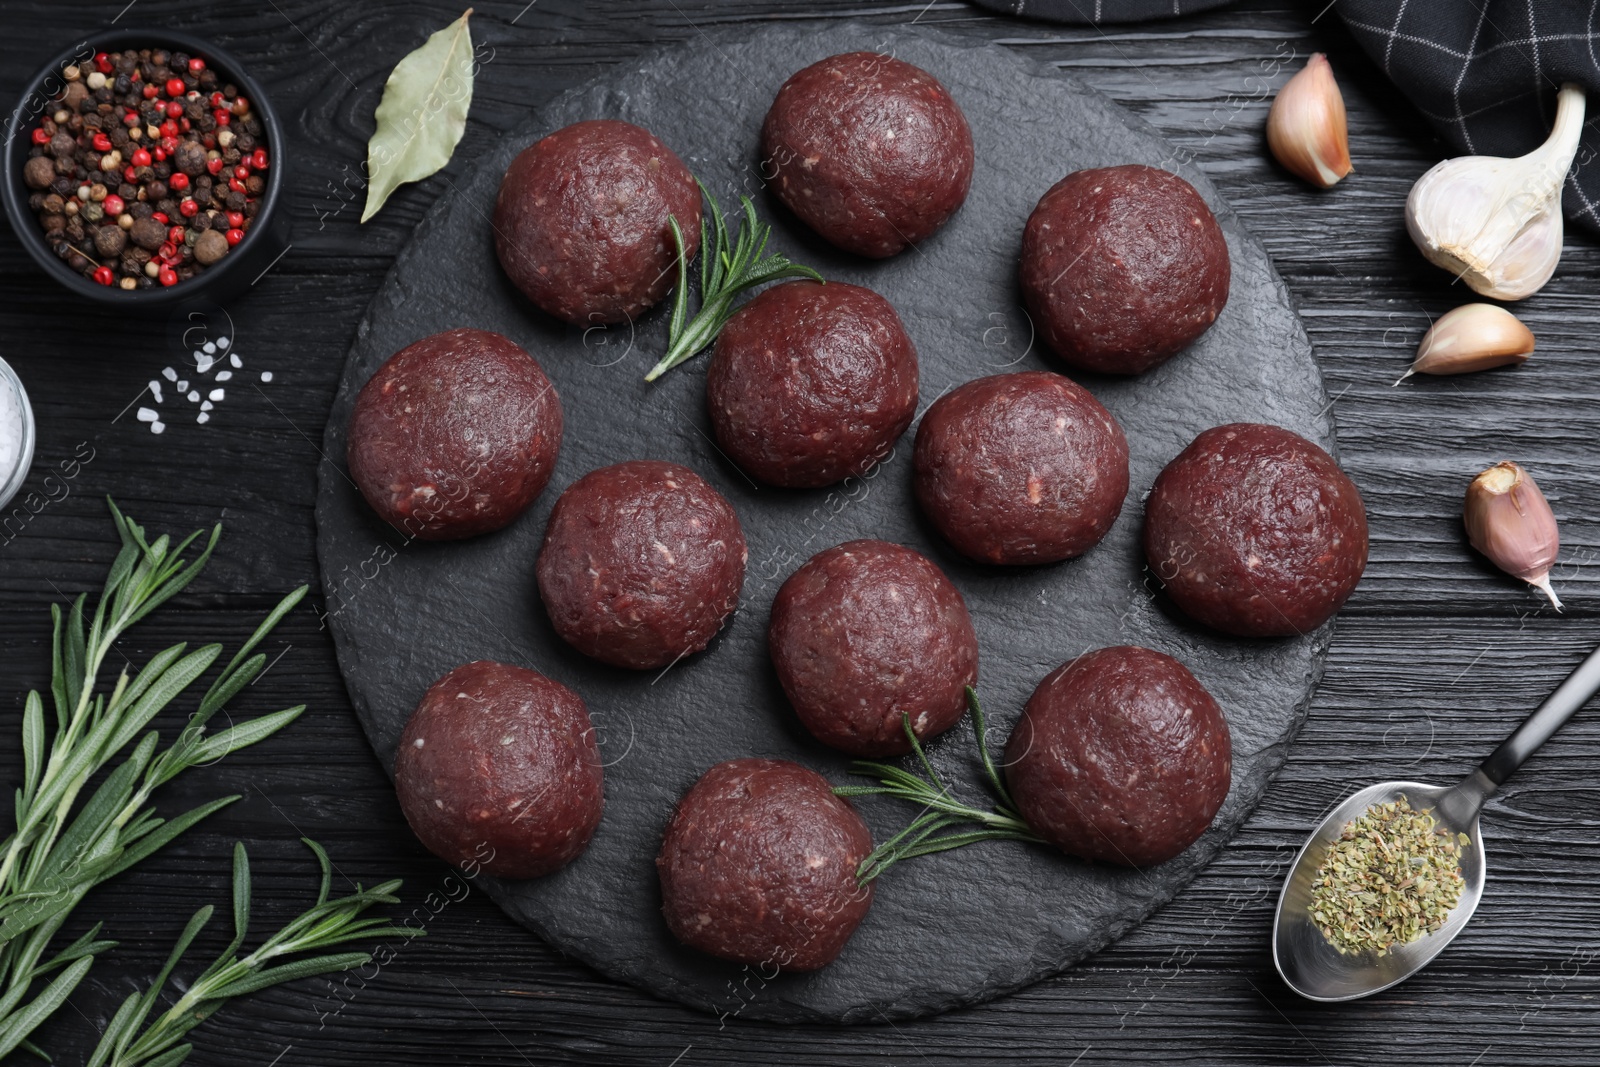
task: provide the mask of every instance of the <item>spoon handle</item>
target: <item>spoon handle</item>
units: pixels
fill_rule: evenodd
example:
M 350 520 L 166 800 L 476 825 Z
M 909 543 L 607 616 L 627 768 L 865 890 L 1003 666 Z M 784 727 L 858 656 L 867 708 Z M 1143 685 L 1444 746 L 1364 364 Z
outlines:
M 1596 648 L 1559 686 L 1480 766 L 1481 773 L 1495 786 L 1500 785 L 1600 690 L 1600 648 Z

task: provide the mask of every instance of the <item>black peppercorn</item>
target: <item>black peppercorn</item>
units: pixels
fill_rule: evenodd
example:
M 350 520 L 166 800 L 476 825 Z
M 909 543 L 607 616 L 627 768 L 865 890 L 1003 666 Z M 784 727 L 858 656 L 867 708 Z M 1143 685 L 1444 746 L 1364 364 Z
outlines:
M 94 243 L 96 250 L 103 259 L 109 259 L 119 256 L 127 244 L 127 234 L 118 225 L 105 225 L 97 228 L 94 234 Z

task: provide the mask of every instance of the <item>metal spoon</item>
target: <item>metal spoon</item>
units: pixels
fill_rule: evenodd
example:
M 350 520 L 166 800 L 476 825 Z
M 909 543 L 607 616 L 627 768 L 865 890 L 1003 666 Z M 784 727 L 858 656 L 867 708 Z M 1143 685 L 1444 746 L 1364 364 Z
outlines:
M 1485 880 L 1485 856 L 1478 816 L 1486 801 L 1509 776 L 1600 690 L 1600 651 L 1598 647 L 1477 769 L 1453 787 L 1398 781 L 1371 785 L 1351 795 L 1331 811 L 1302 847 L 1281 893 L 1274 924 L 1273 952 L 1276 969 L 1290 988 L 1308 999 L 1327 1002 L 1351 1000 L 1376 993 L 1403 981 L 1433 960 L 1466 925 L 1480 900 Z M 1470 840 L 1459 858 L 1465 884 L 1459 902 L 1442 928 L 1378 956 L 1371 954 L 1342 954 L 1329 943 L 1311 919 L 1311 883 L 1331 841 L 1337 838 L 1346 824 L 1374 804 L 1398 799 L 1403 794 L 1417 811 L 1432 807 L 1436 820 L 1451 833 L 1465 833 Z

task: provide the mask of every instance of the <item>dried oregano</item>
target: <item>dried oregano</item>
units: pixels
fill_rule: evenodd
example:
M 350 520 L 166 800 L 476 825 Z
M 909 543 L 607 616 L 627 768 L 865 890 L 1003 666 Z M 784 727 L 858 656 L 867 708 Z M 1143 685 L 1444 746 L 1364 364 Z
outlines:
M 1346 825 L 1338 838 L 1331 843 L 1313 881 L 1310 909 L 1318 928 L 1340 953 L 1369 952 L 1381 956 L 1396 945 L 1408 943 L 1442 927 L 1459 900 L 1464 885 L 1459 863 L 1460 847 L 1471 843 L 1466 834 L 1454 835 L 1437 823 L 1429 809 L 1416 811 L 1404 797 L 1374 806 Z

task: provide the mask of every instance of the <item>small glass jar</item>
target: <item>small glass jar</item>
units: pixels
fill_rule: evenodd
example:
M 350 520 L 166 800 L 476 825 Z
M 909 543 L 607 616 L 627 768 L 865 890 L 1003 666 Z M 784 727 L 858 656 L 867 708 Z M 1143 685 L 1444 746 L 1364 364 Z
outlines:
M 32 464 L 35 445 L 35 425 L 26 390 L 11 366 L 0 358 L 0 508 L 9 503 L 25 482 Z

